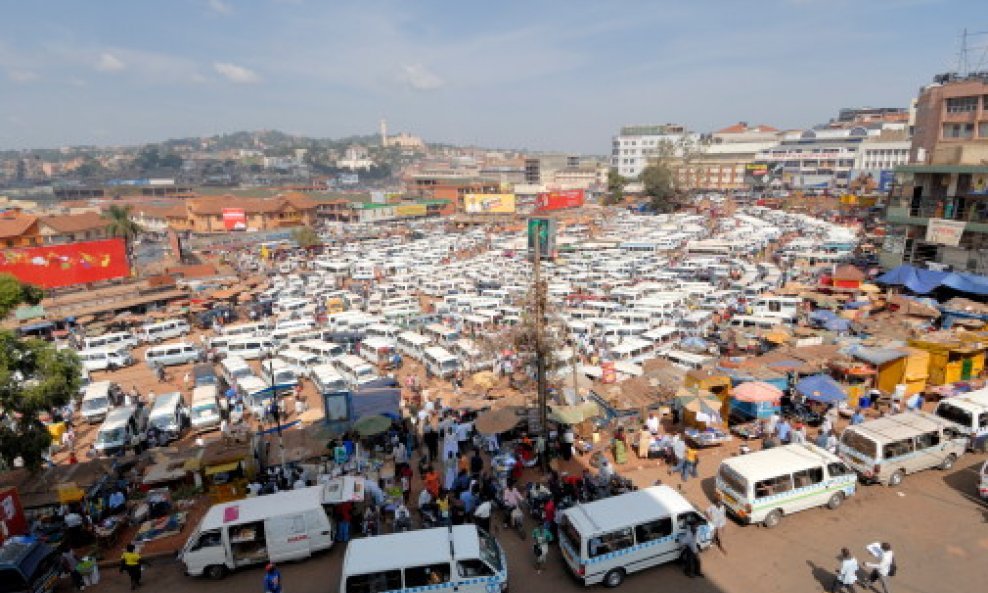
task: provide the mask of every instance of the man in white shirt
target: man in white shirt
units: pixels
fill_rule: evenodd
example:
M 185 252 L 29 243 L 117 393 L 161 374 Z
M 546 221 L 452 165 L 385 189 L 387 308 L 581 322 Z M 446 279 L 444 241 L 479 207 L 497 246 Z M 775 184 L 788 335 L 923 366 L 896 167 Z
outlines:
M 492 504 L 490 500 L 486 499 L 478 505 L 473 514 L 476 521 L 477 525 L 486 531 L 490 533 L 490 521 L 492 509 Z
M 894 562 L 894 555 L 891 546 L 888 542 L 877 543 L 876 541 L 865 548 L 879 561 L 876 563 L 865 563 L 866 567 L 872 569 L 869 579 L 869 587 L 875 588 L 875 582 L 881 582 L 884 593 L 890 593 L 890 584 L 889 579 L 892 575 L 892 569 Z
M 773 413 L 769 418 L 765 430 L 766 434 L 774 435 L 776 431 L 776 428 L 781 419 L 779 413 Z
M 840 556 L 840 564 L 833 584 L 829 593 L 836 593 L 843 591 L 854 593 L 855 589 L 854 586 L 857 581 L 857 572 L 859 568 L 858 562 L 851 554 L 848 548 L 842 548 Z
M 727 524 L 727 509 L 720 494 L 716 493 L 714 502 L 707 508 L 706 513 L 713 529 L 713 540 L 721 551 L 726 553 L 722 541 L 723 531 Z
M 650 413 L 648 418 L 646 421 L 646 426 L 648 430 L 652 435 L 656 435 L 659 433 L 660 425 L 659 419 L 655 415 L 654 413 Z

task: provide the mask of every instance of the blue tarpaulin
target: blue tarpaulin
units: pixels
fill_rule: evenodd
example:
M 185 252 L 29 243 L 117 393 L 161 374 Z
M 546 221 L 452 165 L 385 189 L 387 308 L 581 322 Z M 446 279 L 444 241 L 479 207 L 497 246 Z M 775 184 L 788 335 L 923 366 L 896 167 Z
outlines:
M 837 403 L 848 399 L 842 386 L 836 382 L 833 378 L 825 374 L 817 374 L 805 378 L 799 381 L 796 386 L 796 390 L 809 400 L 829 404 Z
M 903 286 L 918 294 L 926 294 L 942 286 L 962 292 L 981 295 L 988 295 L 988 277 L 966 273 L 936 271 L 918 268 L 907 264 L 899 266 L 880 276 L 875 280 L 879 283 L 889 285 Z
M 850 327 L 849 321 L 840 317 L 831 311 L 827 310 L 815 310 L 809 314 L 809 319 L 813 322 L 829 331 L 833 331 L 837 332 L 848 331 Z

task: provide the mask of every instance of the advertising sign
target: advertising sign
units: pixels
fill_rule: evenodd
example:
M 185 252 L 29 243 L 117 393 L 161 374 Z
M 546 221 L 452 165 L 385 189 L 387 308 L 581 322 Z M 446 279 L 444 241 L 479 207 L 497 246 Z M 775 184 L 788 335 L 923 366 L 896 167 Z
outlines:
M 64 245 L 0 250 L 0 273 L 8 273 L 14 275 L 18 280 L 45 288 L 54 288 L 94 282 L 128 276 L 130 272 L 124 239 L 119 238 L 105 240 L 75 243 Z
M 515 194 L 507 193 L 509 194 L 464 194 L 464 209 L 465 213 L 480 214 L 515 213 Z
M 395 206 L 395 212 L 397 216 L 409 217 L 424 216 L 426 215 L 426 204 L 400 204 Z
M 224 228 L 228 231 L 245 231 L 247 228 L 247 217 L 244 209 L 240 208 L 223 208 L 222 213 Z
M 925 240 L 928 243 L 934 243 L 943 245 L 957 247 L 967 222 L 959 221 L 954 221 L 936 218 L 929 218 Z
M 890 191 L 895 179 L 895 172 L 892 170 L 880 170 L 879 175 L 878 190 L 882 192 Z
M 744 179 L 746 184 L 752 186 L 765 186 L 781 176 L 783 164 L 778 163 L 752 162 L 745 165 L 745 174 Z
M 556 227 L 556 220 L 551 218 L 530 218 L 528 221 L 528 247 L 530 256 L 534 258 L 535 252 L 536 239 L 539 243 L 539 254 L 541 259 L 551 259 L 556 247 L 555 239 Z
M 906 236 L 902 235 L 886 235 L 883 241 L 883 245 L 882 250 L 889 253 L 902 254 L 905 252 Z
M 536 211 L 538 212 L 579 207 L 583 205 L 585 201 L 585 193 L 583 189 L 572 189 L 574 190 L 555 191 L 547 192 L 538 194 L 536 202 Z

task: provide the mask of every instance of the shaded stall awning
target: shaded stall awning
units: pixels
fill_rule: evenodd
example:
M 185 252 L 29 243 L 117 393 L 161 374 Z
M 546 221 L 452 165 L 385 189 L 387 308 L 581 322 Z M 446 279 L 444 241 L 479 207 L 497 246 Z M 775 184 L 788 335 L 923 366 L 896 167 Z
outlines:
M 770 384 L 759 381 L 752 381 L 739 384 L 734 388 L 731 394 L 736 400 L 744 402 L 779 402 L 783 395 L 782 390 Z
M 796 390 L 809 400 L 828 404 L 835 403 L 846 400 L 847 398 L 844 388 L 831 377 L 825 374 L 817 374 L 805 378 L 799 381 L 796 386 Z
M 988 295 L 988 277 L 966 273 L 937 271 L 918 268 L 907 264 L 903 264 L 878 277 L 876 281 L 881 284 L 903 286 L 918 294 L 924 294 L 929 293 L 941 287 L 948 287 L 961 292 L 982 295 Z
M 496 434 L 508 431 L 516 427 L 522 421 L 522 416 L 518 414 L 518 408 L 511 407 L 486 411 L 478 415 L 474 423 L 474 427 L 477 432 L 488 435 Z
M 205 476 L 209 476 L 220 473 L 225 473 L 235 471 L 240 465 L 240 461 L 229 462 L 205 467 L 204 472 Z
M 848 350 L 848 354 L 857 359 L 874 365 L 879 366 L 905 357 L 909 354 L 907 350 L 898 348 L 875 348 L 859 346 L 855 346 Z
M 558 423 L 572 425 L 578 424 L 586 420 L 600 415 L 601 411 L 598 405 L 593 402 L 586 402 L 571 406 L 553 406 L 548 415 L 548 419 Z

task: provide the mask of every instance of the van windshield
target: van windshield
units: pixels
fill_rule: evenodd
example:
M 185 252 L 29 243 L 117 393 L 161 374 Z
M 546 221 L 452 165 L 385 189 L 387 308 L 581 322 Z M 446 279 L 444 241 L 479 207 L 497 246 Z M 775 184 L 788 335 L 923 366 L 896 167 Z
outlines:
M 717 476 L 724 482 L 727 487 L 736 493 L 743 496 L 747 496 L 747 484 L 745 479 L 739 475 L 726 465 L 721 465 Z
M 103 430 L 98 433 L 96 441 L 102 444 L 110 444 L 122 442 L 125 432 L 123 427 Z
M 841 441 L 844 446 L 865 456 L 872 460 L 877 459 L 877 446 L 876 442 L 853 430 L 845 430 L 841 437 Z
M 479 530 L 480 542 L 480 553 L 483 560 L 498 572 L 503 570 L 501 554 L 495 539 L 486 532 Z
M 84 399 L 81 404 L 81 410 L 84 412 L 89 411 L 102 410 L 108 407 L 109 405 L 108 399 L 103 397 Z
M 217 404 L 210 402 L 193 406 L 191 410 L 191 416 L 193 420 L 211 417 L 218 415 Z
M 966 427 L 972 426 L 972 414 L 968 411 L 947 402 L 941 402 L 936 409 L 936 415 L 947 420 L 960 424 Z
M 574 550 L 581 551 L 581 535 L 565 515 L 564 514 L 561 526 L 560 536 L 566 538 Z

